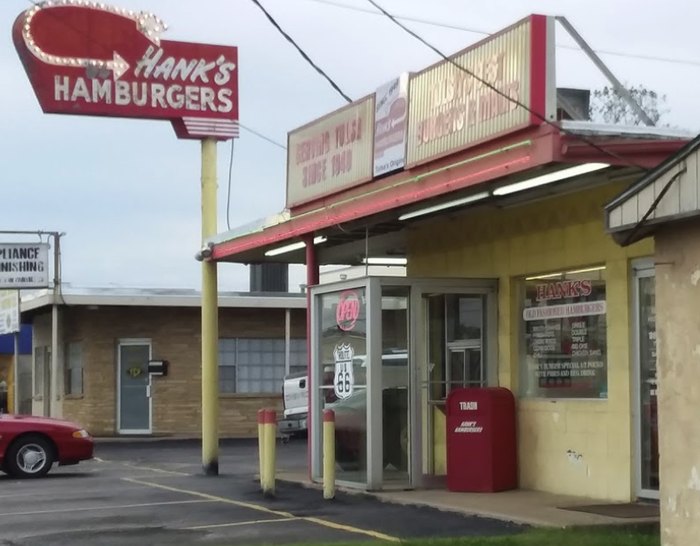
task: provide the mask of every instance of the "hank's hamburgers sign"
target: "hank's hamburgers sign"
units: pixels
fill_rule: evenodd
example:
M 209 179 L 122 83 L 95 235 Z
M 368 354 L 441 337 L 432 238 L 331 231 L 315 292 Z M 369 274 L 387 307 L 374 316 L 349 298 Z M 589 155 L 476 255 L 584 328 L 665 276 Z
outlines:
M 170 120 L 179 138 L 199 138 L 212 137 L 224 140 L 238 136 L 238 63 L 236 47 L 161 40 L 160 36 L 167 26 L 152 13 L 131 11 L 94 2 L 59 0 L 35 5 L 18 16 L 13 28 L 13 41 L 44 113 L 72 114 Z

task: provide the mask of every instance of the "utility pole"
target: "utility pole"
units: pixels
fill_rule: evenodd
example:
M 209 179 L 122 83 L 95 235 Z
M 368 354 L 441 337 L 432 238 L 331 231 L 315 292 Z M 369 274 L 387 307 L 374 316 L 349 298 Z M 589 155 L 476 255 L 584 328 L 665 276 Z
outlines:
M 58 232 L 49 233 L 53 240 L 54 246 L 53 281 L 53 296 L 51 329 L 51 354 L 50 391 L 45 404 L 44 410 L 47 416 L 61 417 L 57 414 L 52 416 L 52 407 L 59 405 L 53 403 L 60 400 L 59 383 L 60 385 L 59 368 L 59 341 L 58 337 L 59 325 L 58 301 L 60 294 L 61 287 L 60 266 L 60 239 L 62 234 Z

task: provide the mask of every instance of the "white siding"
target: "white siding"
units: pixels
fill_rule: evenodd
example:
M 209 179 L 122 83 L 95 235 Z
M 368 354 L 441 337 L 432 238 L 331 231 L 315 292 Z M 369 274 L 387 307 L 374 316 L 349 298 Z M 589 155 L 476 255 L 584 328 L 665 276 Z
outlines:
M 680 212 L 683 213 L 691 212 L 699 209 L 698 196 L 698 182 L 700 178 L 698 175 L 698 154 L 692 154 L 686 161 L 686 166 L 687 172 L 683 175 L 679 181 L 680 189 Z
M 679 213 L 680 209 L 680 193 L 679 189 L 680 183 L 680 179 L 676 178 L 667 190 L 658 204 L 655 211 L 654 218 L 656 219 L 668 217 Z M 675 167 L 654 182 L 656 197 L 660 195 L 671 179 L 676 176 L 681 165 Z M 686 175 L 681 175 L 681 178 Z
M 654 201 L 656 197 L 655 185 L 651 184 L 642 190 L 635 196 L 638 203 L 638 208 L 642 211 L 639 217 L 640 220 L 652 206 Z M 653 211 L 650 218 L 654 218 L 654 213 Z
M 700 212 L 700 164 L 699 151 L 696 151 L 664 174 L 651 184 L 631 196 L 608 212 L 608 224 L 611 229 L 618 229 L 626 227 L 631 227 L 638 223 L 650 209 L 655 201 L 672 178 L 676 177 L 656 207 L 649 216 L 647 220 L 658 220 L 680 215 L 686 215 Z M 678 173 L 685 170 L 681 175 L 677 177 Z

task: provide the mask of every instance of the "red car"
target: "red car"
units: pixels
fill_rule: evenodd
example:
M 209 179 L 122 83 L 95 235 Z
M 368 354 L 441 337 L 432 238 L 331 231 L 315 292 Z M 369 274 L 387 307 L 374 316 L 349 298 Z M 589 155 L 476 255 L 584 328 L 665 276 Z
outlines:
M 0 470 L 14 477 L 21 478 L 34 478 L 44 476 L 56 461 L 60 465 L 72 465 L 93 457 L 94 442 L 89 433 L 78 425 L 67 421 L 57 419 L 31 416 L 0 414 Z

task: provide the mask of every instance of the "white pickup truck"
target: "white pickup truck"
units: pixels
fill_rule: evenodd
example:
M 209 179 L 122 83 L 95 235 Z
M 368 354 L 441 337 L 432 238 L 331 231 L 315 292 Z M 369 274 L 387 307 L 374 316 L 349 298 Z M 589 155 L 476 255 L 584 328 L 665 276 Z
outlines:
M 385 463 L 392 463 L 396 469 L 406 470 L 408 461 L 408 353 L 404 350 L 389 351 L 382 355 L 382 390 L 384 455 Z M 365 445 L 366 425 L 366 355 L 360 355 L 353 358 L 354 378 L 356 389 L 351 397 L 341 400 L 337 400 L 333 391 L 333 382 L 334 368 L 332 364 L 324 365 L 323 385 L 327 387 L 324 407 L 335 410 L 336 422 L 336 458 L 341 468 L 354 469 L 363 456 L 362 451 Z M 307 432 L 307 419 L 309 395 L 306 372 L 286 376 L 283 385 L 284 417 L 278 423 L 278 430 L 284 441 L 296 433 Z
M 297 434 L 307 432 L 307 417 L 309 397 L 308 392 L 308 382 L 306 372 L 301 372 L 286 376 L 283 383 L 283 401 L 284 405 L 283 418 L 278 421 L 278 432 L 282 435 L 283 439 L 287 439 L 291 436 Z

